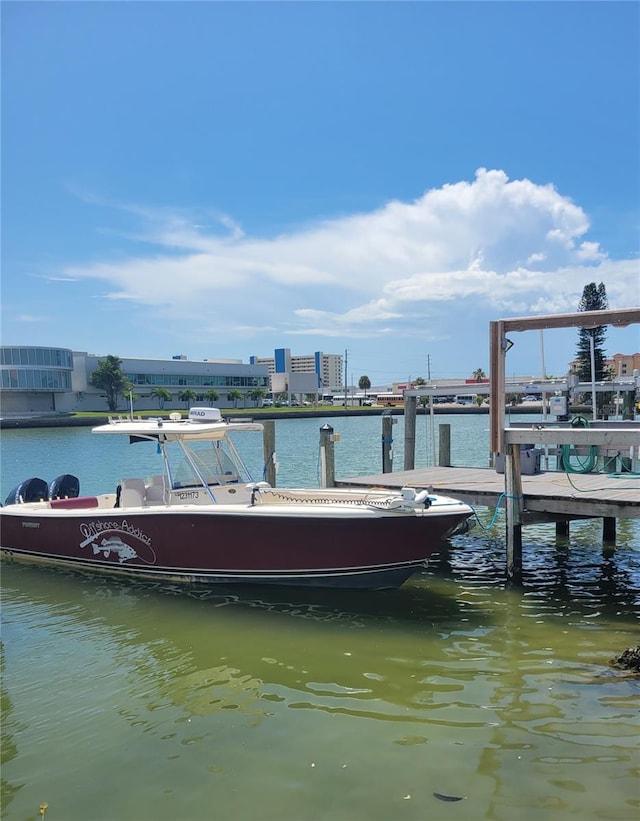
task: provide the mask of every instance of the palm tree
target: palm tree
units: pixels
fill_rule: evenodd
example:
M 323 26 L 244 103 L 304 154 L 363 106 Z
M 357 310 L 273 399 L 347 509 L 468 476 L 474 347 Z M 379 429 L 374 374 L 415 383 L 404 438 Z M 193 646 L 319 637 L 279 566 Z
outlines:
M 214 389 L 208 389 L 205 394 L 205 399 L 210 402 L 216 402 L 219 400 L 220 396 L 219 392 Z
M 360 390 L 364 390 L 365 394 L 365 398 L 367 396 L 367 392 L 371 387 L 371 381 L 367 375 L 364 375 L 359 378 L 358 386 Z
M 478 382 L 479 382 L 486 378 L 486 375 L 482 368 L 479 368 L 474 371 L 472 375 L 474 379 Z
M 190 389 L 186 389 L 178 393 L 178 400 L 185 402 L 185 407 L 188 407 L 190 402 L 194 401 L 197 397 L 196 393 Z
M 131 383 L 128 383 L 123 391 L 122 396 L 127 402 L 134 406 L 138 402 L 140 397 L 132 390 L 133 387 Z
M 150 395 L 158 401 L 159 409 L 163 409 L 166 402 L 171 402 L 172 398 L 172 394 L 166 388 L 160 387 L 156 387 L 152 389 L 152 390 Z
M 228 391 L 227 396 L 227 401 L 233 401 L 234 405 L 234 408 L 238 408 L 237 407 L 238 400 L 243 398 L 243 393 L 235 388 L 233 388 Z
M 256 407 L 258 403 L 265 395 L 265 390 L 261 388 L 257 388 L 249 391 L 249 398 L 255 403 Z

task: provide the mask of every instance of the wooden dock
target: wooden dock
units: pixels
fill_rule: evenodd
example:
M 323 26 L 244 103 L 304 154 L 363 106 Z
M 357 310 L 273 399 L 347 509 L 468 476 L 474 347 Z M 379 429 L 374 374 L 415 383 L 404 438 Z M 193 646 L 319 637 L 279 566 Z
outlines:
M 547 471 L 521 477 L 523 502 L 522 509 L 522 523 L 558 522 L 586 518 L 640 518 L 640 477 L 632 474 L 569 474 L 558 471 Z M 336 486 L 376 486 L 394 488 L 405 486 L 431 488 L 438 493 L 452 496 L 475 506 L 494 507 L 498 504 L 505 506 L 505 476 L 490 468 L 448 467 L 434 467 L 338 479 Z
M 506 356 L 513 344 L 507 333 L 572 327 L 590 329 L 610 325 L 623 327 L 640 322 L 640 307 L 615 310 L 583 311 L 572 314 L 503 319 L 490 323 L 490 440 L 491 468 L 450 467 L 449 433 L 442 437 L 446 425 L 441 426 L 439 467 L 420 470 L 415 468 L 417 397 L 442 392 L 434 385 L 404 391 L 404 471 L 391 472 L 390 456 L 392 419 L 382 416 L 383 473 L 337 480 L 335 484 L 344 486 L 377 485 L 384 487 L 415 486 L 433 489 L 475 505 L 504 506 L 508 580 L 518 582 L 522 575 L 522 526 L 536 522 L 555 522 L 557 536 L 567 536 L 572 519 L 603 518 L 603 543 L 615 544 L 617 519 L 640 518 L 640 478 L 629 470 L 625 473 L 623 465 L 632 465 L 640 446 L 640 423 L 634 421 L 634 406 L 632 402 L 625 404 L 624 419 L 611 427 L 596 420 L 596 392 L 615 389 L 613 382 L 591 382 L 592 421 L 579 417 L 568 422 L 566 408 L 570 407 L 571 395 L 565 395 L 564 411 L 551 424 L 546 420 L 518 428 L 506 426 Z M 588 454 L 605 465 L 619 460 L 621 473 L 557 471 L 534 473 L 522 469 L 523 451 L 530 454 L 534 448 L 561 453 L 565 445 L 577 455 Z M 640 379 L 635 371 L 633 377 L 625 381 L 625 386 L 634 402 Z M 324 464 L 333 460 L 329 446 L 323 448 L 321 440 Z M 499 458 L 505 473 L 495 471 Z M 555 395 L 555 388 L 545 384 L 549 391 Z M 329 479 L 326 471 L 322 473 L 328 485 Z

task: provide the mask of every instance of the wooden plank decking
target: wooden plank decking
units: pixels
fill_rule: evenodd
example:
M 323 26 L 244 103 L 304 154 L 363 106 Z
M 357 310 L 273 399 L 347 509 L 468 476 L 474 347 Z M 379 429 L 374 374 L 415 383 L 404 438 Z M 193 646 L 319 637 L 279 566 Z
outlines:
M 640 518 L 640 477 L 629 474 L 614 478 L 607 474 L 570 474 L 554 471 L 548 471 L 522 477 L 522 490 L 524 498 L 523 523 L 565 520 L 572 518 Z M 505 490 L 505 476 L 490 468 L 437 467 L 336 479 L 337 486 L 375 486 L 397 488 L 404 486 L 431 488 L 436 492 L 452 496 L 474 505 L 495 507 Z

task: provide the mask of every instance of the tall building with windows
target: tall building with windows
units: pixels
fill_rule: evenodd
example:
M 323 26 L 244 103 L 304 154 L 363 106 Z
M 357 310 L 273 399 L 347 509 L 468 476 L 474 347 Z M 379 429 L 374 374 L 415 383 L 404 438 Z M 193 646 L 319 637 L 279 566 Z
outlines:
M 270 376 L 286 373 L 296 374 L 309 373 L 315 373 L 318 378 L 318 390 L 334 390 L 342 388 L 343 382 L 343 355 L 327 354 L 320 352 L 304 355 L 292 355 L 289 348 L 275 349 L 273 357 L 266 357 L 250 356 L 250 363 L 266 365 Z

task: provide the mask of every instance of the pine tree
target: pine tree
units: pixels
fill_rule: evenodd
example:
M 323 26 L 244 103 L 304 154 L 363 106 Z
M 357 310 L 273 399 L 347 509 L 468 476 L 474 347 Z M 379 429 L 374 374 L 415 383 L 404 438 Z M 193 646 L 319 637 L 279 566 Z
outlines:
M 595 381 L 601 381 L 609 377 L 609 372 L 605 362 L 605 355 L 603 347 L 606 337 L 606 326 L 601 326 L 594 328 L 580 328 L 578 334 L 578 342 L 576 354 L 577 361 L 577 371 L 580 381 L 587 382 L 592 380 L 591 367 L 591 339 L 593 336 L 594 346 L 594 359 Z M 597 284 L 593 282 L 584 287 L 582 297 L 578 306 L 578 311 L 606 310 L 609 306 L 604 283 Z

